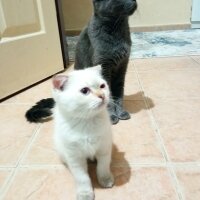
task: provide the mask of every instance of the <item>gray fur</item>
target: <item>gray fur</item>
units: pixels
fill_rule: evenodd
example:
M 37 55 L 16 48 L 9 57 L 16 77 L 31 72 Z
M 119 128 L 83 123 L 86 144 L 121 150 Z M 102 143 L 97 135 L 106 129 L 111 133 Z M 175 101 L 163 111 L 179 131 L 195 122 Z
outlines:
M 122 103 L 124 92 L 124 86 L 125 76 L 127 68 L 130 52 L 131 45 L 130 30 L 129 32 L 128 17 L 133 14 L 137 7 L 137 4 L 135 0 L 93 0 L 94 13 L 86 28 L 82 32 L 79 39 L 76 50 L 75 69 L 82 69 L 89 66 L 94 66 L 100 64 L 102 65 L 103 75 L 110 87 L 113 101 L 109 106 L 109 110 L 111 119 L 113 124 L 117 123 L 121 119 L 123 120 L 131 118 L 130 117 L 129 113 L 123 109 L 123 105 Z

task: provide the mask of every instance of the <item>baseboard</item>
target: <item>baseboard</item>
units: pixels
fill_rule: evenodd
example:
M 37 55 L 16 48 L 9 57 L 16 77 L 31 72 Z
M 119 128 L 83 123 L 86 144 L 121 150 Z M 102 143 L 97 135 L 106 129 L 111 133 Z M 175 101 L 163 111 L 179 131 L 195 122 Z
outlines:
M 180 30 L 187 29 L 191 28 L 191 24 L 175 24 L 173 25 L 164 25 L 148 26 L 142 26 L 134 27 L 130 27 L 130 31 L 133 32 L 149 32 L 158 31 L 175 30 Z M 75 29 L 69 29 L 65 30 L 65 32 L 66 36 L 76 36 L 80 34 L 81 30 Z
M 175 24 L 173 25 L 165 25 L 149 26 L 145 26 L 141 27 L 143 26 L 137 27 L 130 27 L 130 31 L 133 32 L 149 32 L 160 31 L 175 30 L 180 30 L 187 29 L 191 28 L 191 24 Z

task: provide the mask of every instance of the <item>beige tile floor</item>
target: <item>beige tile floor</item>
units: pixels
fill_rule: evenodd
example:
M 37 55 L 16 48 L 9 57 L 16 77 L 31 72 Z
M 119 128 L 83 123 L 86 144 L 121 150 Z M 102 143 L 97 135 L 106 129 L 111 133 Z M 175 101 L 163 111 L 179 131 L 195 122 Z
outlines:
M 191 57 L 180 57 L 164 58 L 142 59 L 134 60 L 130 62 L 126 79 L 125 94 L 125 106 L 132 116 L 130 120 L 121 122 L 113 127 L 113 132 L 114 138 L 112 168 L 115 178 L 115 186 L 111 189 L 104 189 L 100 188 L 97 182 L 95 172 L 95 164 L 90 164 L 89 168 L 93 183 L 97 200 L 185 200 L 200 200 L 200 194 L 200 82 L 200 56 L 195 56 Z M 33 200 L 71 200 L 75 199 L 75 187 L 73 178 L 69 172 L 61 163 L 54 149 L 52 140 L 53 128 L 53 121 L 42 124 L 30 124 L 25 120 L 24 115 L 25 111 L 38 100 L 50 96 L 51 81 L 49 80 L 5 101 L 0 104 L 0 198 L 7 200 L 22 200 L 26 199 Z

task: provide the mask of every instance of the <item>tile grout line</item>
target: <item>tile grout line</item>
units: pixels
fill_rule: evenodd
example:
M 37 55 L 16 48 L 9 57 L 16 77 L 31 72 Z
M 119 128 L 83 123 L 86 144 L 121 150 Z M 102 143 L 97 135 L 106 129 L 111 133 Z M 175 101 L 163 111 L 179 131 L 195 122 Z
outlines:
M 150 120 L 154 129 L 155 134 L 156 132 L 156 136 L 157 142 L 159 142 L 160 149 L 163 156 L 166 162 L 170 161 L 169 160 L 169 157 L 166 150 L 164 143 L 162 140 L 162 138 L 160 134 L 157 133 L 159 133 L 159 129 L 156 123 L 155 122 L 154 116 L 153 115 L 151 111 L 150 113 L 150 107 L 144 96 L 144 94 L 145 92 L 143 87 L 139 78 L 139 75 L 137 70 L 135 66 L 135 71 L 137 79 L 139 86 L 142 91 L 143 95 L 143 102 L 144 102 L 147 109 L 148 116 L 150 117 Z
M 193 54 L 187 55 L 183 54 L 185 55 L 171 55 L 161 56 L 157 56 L 153 57 L 155 56 L 147 57 L 133 57 L 135 56 L 131 57 L 130 56 L 130 61 L 137 60 L 141 59 L 139 60 L 151 59 L 160 59 L 165 58 L 163 59 L 168 58 L 181 58 L 179 57 L 183 58 L 189 56 L 199 56 L 199 53 L 195 54 Z
M 32 145 L 35 140 L 35 139 L 39 133 L 42 125 L 40 123 L 33 132 L 33 134 L 29 140 L 27 144 L 24 148 L 24 149 L 19 157 L 18 161 L 16 163 L 15 167 L 13 168 L 11 173 L 9 177 L 8 177 L 1 190 L 0 199 L 4 199 L 3 198 L 6 194 L 12 183 L 14 179 L 15 178 L 19 168 L 20 168 L 20 164 L 21 162 L 24 158 L 29 150 L 31 145 Z
M 129 165 L 121 163 L 112 163 L 111 166 L 115 168 L 116 167 L 128 167 L 126 168 L 138 167 L 151 168 L 151 167 L 158 168 L 158 167 L 167 168 L 165 167 L 169 168 L 169 163 L 165 162 L 167 163 L 157 162 L 153 163 L 149 162 L 137 162 L 131 161 L 133 162 L 129 162 Z M 22 168 L 31 169 L 42 168 L 40 169 L 53 168 L 51 169 L 58 168 L 66 168 L 64 164 L 63 166 L 62 162 L 61 164 L 22 164 L 19 166 L 22 170 Z M 195 167 L 200 167 L 200 163 L 199 162 L 185 163 L 176 163 L 172 162 L 170 164 L 176 167 L 190 167 L 188 168 Z M 10 168 L 12 167 L 8 168 L 4 167 L 5 168 L 0 168 L 0 171 L 6 171 L 9 169 L 11 172 L 14 168 L 15 167 Z
M 162 137 L 157 123 L 153 113 L 151 110 L 147 100 L 144 97 L 144 101 L 147 108 L 147 112 L 149 116 L 151 121 L 154 128 L 154 132 L 161 148 L 161 151 L 167 163 L 167 168 L 170 175 L 171 180 L 178 198 L 179 200 L 183 200 L 184 199 L 182 193 L 180 189 L 180 186 L 175 173 L 172 164 L 171 166 L 171 161 L 166 148 Z M 145 92 L 143 86 L 140 80 L 138 71 L 137 70 L 135 66 L 135 70 L 138 80 L 139 84 L 143 92 L 144 94 Z
M 120 163 L 115 163 L 111 164 L 111 167 L 115 168 L 116 167 L 128 167 L 126 168 L 139 167 L 149 168 L 153 167 L 157 168 L 161 167 L 165 168 L 166 166 L 166 164 L 162 163 L 135 163 L 133 162 L 129 165 L 121 163 L 119 164 Z M 30 164 L 32 165 L 28 164 L 24 164 L 26 165 L 21 165 L 20 168 L 32 169 L 36 169 L 38 168 L 43 169 L 50 168 L 54 169 L 55 168 L 66 168 L 65 165 L 61 164 Z
M 20 103 L 14 102 L 6 103 L 2 102 L 1 101 L 0 106 L 4 106 L 15 105 L 19 105 L 24 106 L 22 105 L 26 106 L 30 106 L 34 104 L 28 103 Z
M 10 170 L 10 174 L 9 175 L 4 182 L 0 190 L 0 200 L 3 200 L 3 196 L 5 195 L 3 195 L 7 185 L 11 179 L 14 173 L 15 169 L 16 168 L 14 168 Z
M 175 190 L 177 196 L 179 200 L 184 200 L 183 195 L 180 188 L 180 185 L 177 178 L 172 164 L 166 148 L 162 137 L 157 123 L 153 113 L 151 110 L 147 100 L 145 99 L 144 94 L 145 92 L 142 84 L 140 80 L 138 71 L 137 70 L 135 65 L 134 67 L 135 71 L 140 88 L 143 92 L 143 97 L 145 105 L 147 108 L 147 112 L 150 118 L 152 125 L 153 126 L 155 135 L 156 135 L 157 141 L 158 142 L 160 147 L 161 147 L 161 152 L 165 159 L 167 163 L 166 163 L 168 167 L 167 168 L 169 171 L 170 177 Z

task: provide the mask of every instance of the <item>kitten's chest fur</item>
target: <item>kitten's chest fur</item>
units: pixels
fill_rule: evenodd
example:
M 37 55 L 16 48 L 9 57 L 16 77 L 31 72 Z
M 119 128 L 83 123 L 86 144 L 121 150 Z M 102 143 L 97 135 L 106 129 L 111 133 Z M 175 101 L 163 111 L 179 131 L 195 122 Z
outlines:
M 107 150 L 111 145 L 112 137 L 111 135 L 110 124 L 107 112 L 102 114 L 102 116 L 94 117 L 96 118 L 80 121 L 66 121 L 63 117 L 58 114 L 55 121 L 56 125 L 56 129 L 55 138 L 56 145 L 61 154 L 71 155 L 75 154 L 85 158 L 94 159 L 96 154 L 105 152 L 105 154 Z

